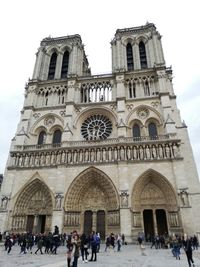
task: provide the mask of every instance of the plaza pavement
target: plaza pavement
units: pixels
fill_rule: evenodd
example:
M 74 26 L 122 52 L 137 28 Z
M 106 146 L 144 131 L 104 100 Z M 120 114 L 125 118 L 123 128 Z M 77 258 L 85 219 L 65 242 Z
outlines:
M 115 251 L 111 250 L 104 251 L 105 246 L 102 244 L 100 251 L 97 255 L 97 261 L 93 262 L 83 263 L 80 256 L 78 263 L 78 267 L 120 267 L 188 267 L 188 265 L 185 253 L 181 250 L 181 259 L 177 260 L 173 257 L 170 249 L 151 249 L 147 244 L 145 251 L 146 256 L 142 256 L 138 245 L 129 245 L 123 246 L 120 252 Z M 23 255 L 19 254 L 20 250 L 20 246 L 15 245 L 8 256 L 7 252 L 4 250 L 4 246 L 0 245 L 0 267 L 55 267 L 67 267 L 66 258 L 66 248 L 62 246 L 58 248 L 58 255 L 45 254 L 41 255 L 39 251 L 37 255 L 34 254 L 36 247 L 33 247 L 33 254 L 28 253 Z M 200 267 L 200 249 L 193 252 L 195 267 Z

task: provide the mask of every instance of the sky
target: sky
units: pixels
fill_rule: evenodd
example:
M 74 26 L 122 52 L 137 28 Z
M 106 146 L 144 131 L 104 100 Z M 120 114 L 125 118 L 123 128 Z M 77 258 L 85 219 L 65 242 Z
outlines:
M 1 53 L 0 62 L 0 73 L 1 77 L 0 90 L 0 123 L 1 127 L 0 134 L 0 174 L 4 173 L 10 147 L 11 140 L 15 135 L 20 118 L 20 112 L 23 107 L 25 84 L 32 75 L 35 62 L 35 55 L 42 39 L 49 36 L 56 37 L 76 34 L 80 34 L 85 47 L 86 54 L 93 74 L 111 73 L 111 48 L 110 43 L 117 29 L 127 28 L 144 25 L 148 22 L 155 24 L 162 37 L 162 43 L 167 67 L 172 66 L 174 91 L 177 96 L 177 104 L 182 118 L 188 127 L 188 131 L 198 171 L 200 176 L 200 104 L 200 53 L 199 46 L 200 40 L 199 27 L 199 0 L 170 0 L 166 1 L 156 0 L 145 0 L 141 1 L 129 0 L 120 1 L 116 0 L 75 0 L 71 1 L 67 0 L 2 0 L 0 4 L 0 31 L 1 35 L 0 48 Z

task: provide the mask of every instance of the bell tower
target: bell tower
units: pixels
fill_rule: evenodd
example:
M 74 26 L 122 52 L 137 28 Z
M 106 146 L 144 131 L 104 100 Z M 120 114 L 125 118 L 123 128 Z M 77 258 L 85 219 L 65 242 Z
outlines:
M 66 78 L 72 76 L 83 76 L 90 75 L 90 71 L 82 42 L 80 35 L 76 34 L 76 35 L 69 36 L 56 38 L 47 37 L 41 41 L 40 48 L 38 49 L 35 66 L 33 74 L 33 79 L 43 80 L 57 80 Z
M 143 70 L 148 68 L 152 68 L 156 66 L 165 66 L 164 56 L 163 54 L 161 40 L 161 36 L 156 29 L 155 25 L 151 23 L 147 23 L 147 24 L 141 27 L 128 28 L 124 29 L 118 29 L 115 34 L 114 38 L 111 43 L 112 51 L 112 70 L 114 73 L 120 71 L 132 71 Z

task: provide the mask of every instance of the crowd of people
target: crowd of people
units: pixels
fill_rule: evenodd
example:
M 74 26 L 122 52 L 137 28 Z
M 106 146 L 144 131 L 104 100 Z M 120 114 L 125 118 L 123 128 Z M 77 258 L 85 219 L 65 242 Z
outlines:
M 93 261 L 97 261 L 97 255 L 100 250 L 100 248 L 102 241 L 99 233 L 93 232 L 87 236 L 85 233 L 79 235 L 76 230 L 69 234 L 59 234 L 59 230 L 56 225 L 53 233 L 49 232 L 48 234 L 37 234 L 35 235 L 31 233 L 15 234 L 7 235 L 4 242 L 5 250 L 9 255 L 14 244 L 18 244 L 20 254 L 32 253 L 36 254 L 40 251 L 40 254 L 57 254 L 57 250 L 60 245 L 66 246 L 67 264 L 68 267 L 77 267 L 79 257 L 85 263 Z M 198 239 L 196 235 L 189 237 L 186 235 L 182 236 L 178 235 L 160 235 L 153 236 L 147 240 L 145 238 L 144 234 L 139 234 L 137 240 L 141 250 L 142 255 L 147 255 L 144 253 L 146 241 L 150 242 L 150 248 L 161 249 L 170 249 L 174 258 L 180 261 L 181 249 L 184 251 L 187 257 L 189 267 L 194 267 L 193 250 L 197 250 L 199 246 Z M 105 237 L 105 253 L 108 248 L 119 252 L 122 245 L 127 245 L 124 234 L 116 234 L 112 233 Z
M 35 235 L 29 232 L 24 233 L 20 234 L 7 234 L 4 242 L 5 250 L 9 255 L 14 245 L 19 245 L 19 254 L 28 254 L 26 253 L 35 254 L 39 253 L 42 254 L 57 254 L 57 250 L 60 245 L 66 246 L 67 264 L 68 267 L 78 267 L 78 258 L 81 257 L 82 261 L 85 263 L 93 261 L 97 261 L 97 255 L 100 250 L 101 243 L 102 241 L 99 233 L 92 231 L 92 233 L 88 235 L 84 233 L 80 235 L 75 231 L 69 234 L 59 234 L 59 230 L 57 226 L 55 226 L 55 231 L 52 233 L 37 234 Z M 106 237 L 105 242 L 105 251 L 107 251 L 107 248 L 115 249 L 115 246 L 117 251 L 120 251 L 122 245 L 126 244 L 124 234 L 120 234 L 116 235 L 112 233 Z

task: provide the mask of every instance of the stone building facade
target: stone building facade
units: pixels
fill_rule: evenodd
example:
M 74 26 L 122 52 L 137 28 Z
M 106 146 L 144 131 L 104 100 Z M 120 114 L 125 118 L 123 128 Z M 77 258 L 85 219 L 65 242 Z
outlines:
M 154 234 L 188 233 L 193 234 L 200 230 L 200 185 L 186 126 L 181 120 L 172 83 L 172 69 L 166 67 L 161 42 L 161 37 L 154 24 L 148 23 L 143 26 L 117 30 L 111 43 L 112 57 L 112 74 L 92 75 L 80 35 L 43 39 L 36 55 L 36 61 L 32 78 L 26 85 L 24 104 L 16 134 L 12 141 L 1 191 L 0 216 L 0 231 L 25 232 L 23 231 L 44 232 L 52 231 L 56 224 L 61 231 L 68 233 L 75 229 L 79 232 L 90 233 L 92 229 L 100 233 L 102 237 L 111 232 L 124 233 L 128 240 L 133 240 L 140 232 L 144 232 L 147 237 Z

